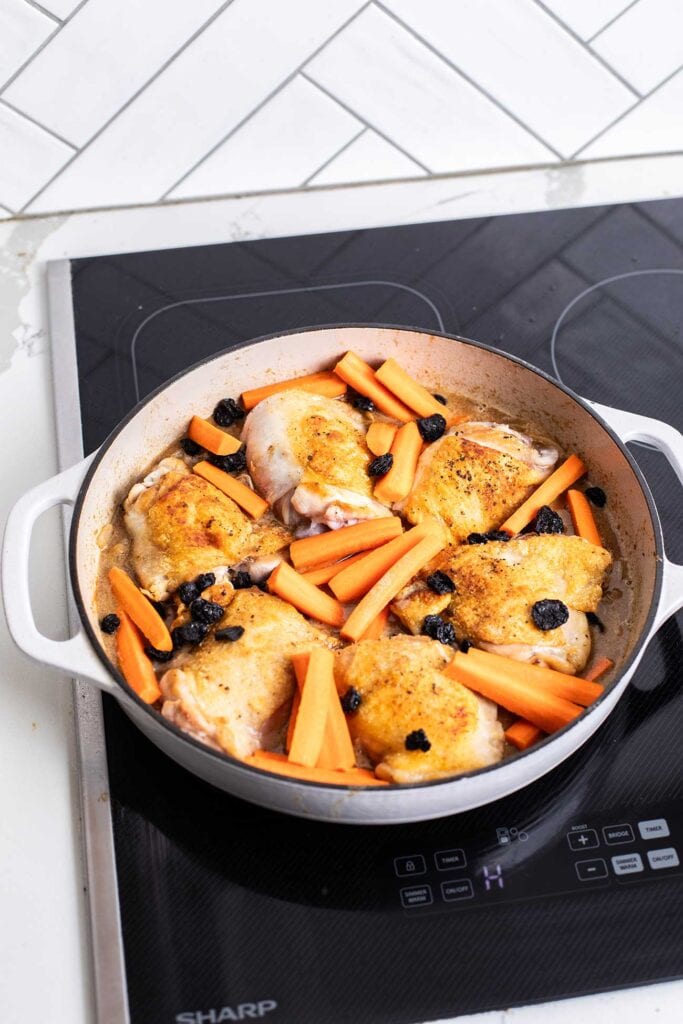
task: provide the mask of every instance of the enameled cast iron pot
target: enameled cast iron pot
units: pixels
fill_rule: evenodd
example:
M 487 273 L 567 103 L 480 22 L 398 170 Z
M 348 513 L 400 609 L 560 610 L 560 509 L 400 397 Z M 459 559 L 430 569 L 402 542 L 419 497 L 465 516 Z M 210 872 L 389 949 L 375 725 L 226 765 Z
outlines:
M 463 811 L 495 800 L 526 785 L 558 765 L 589 738 L 609 714 L 628 685 L 650 637 L 683 602 L 683 568 L 665 559 L 659 519 L 648 486 L 623 442 L 646 440 L 666 454 L 683 483 L 683 436 L 672 427 L 652 419 L 588 403 L 524 362 L 465 339 L 373 326 L 305 330 L 251 342 L 195 366 L 149 397 L 124 420 L 95 454 L 29 492 L 14 506 L 8 519 L 4 541 L 2 586 L 9 629 L 17 645 L 33 658 L 87 680 L 116 698 L 133 722 L 166 754 L 209 783 L 254 803 L 299 816 L 344 823 L 394 823 L 423 820 Z M 563 730 L 527 751 L 493 766 L 445 780 L 409 786 L 361 789 L 302 782 L 263 772 L 203 746 L 140 701 L 108 658 L 101 643 L 94 599 L 99 551 L 96 540 L 135 481 L 140 479 L 158 454 L 181 436 L 191 413 L 212 409 L 219 399 L 262 384 L 328 368 L 349 347 L 374 364 L 393 355 L 410 372 L 435 390 L 459 392 L 506 410 L 514 419 L 529 419 L 569 451 L 576 451 L 590 468 L 590 477 L 606 490 L 625 570 L 619 589 L 622 595 L 607 611 L 614 623 L 609 654 L 615 661 L 614 679 L 599 700 Z M 40 635 L 33 618 L 28 587 L 29 546 L 33 525 L 42 512 L 58 504 L 73 505 L 69 555 L 70 579 L 82 623 L 76 635 L 64 643 Z

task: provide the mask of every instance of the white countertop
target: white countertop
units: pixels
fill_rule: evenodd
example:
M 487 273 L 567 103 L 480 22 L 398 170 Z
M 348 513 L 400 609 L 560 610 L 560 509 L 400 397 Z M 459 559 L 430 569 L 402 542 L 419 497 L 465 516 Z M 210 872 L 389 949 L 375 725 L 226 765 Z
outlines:
M 45 283 L 45 261 L 69 257 L 148 249 L 549 208 L 669 197 L 683 192 L 683 155 L 588 164 L 542 171 L 522 171 L 369 186 L 74 214 L 0 223 L 0 409 L 3 443 L 2 519 L 17 496 L 57 471 Z M 4 1023 L 90 1024 L 95 1019 L 82 860 L 71 685 L 56 672 L 28 661 L 13 647 L 2 620 L 0 630 L 0 1017 Z M 673 1024 L 681 1019 L 683 981 L 530 1007 L 459 1018 L 461 1022 L 534 1024 L 552 1017 L 556 1024 L 581 1020 L 620 1024 L 653 1021 Z M 38 525 L 33 563 L 37 620 L 50 636 L 64 635 L 64 576 L 60 522 L 56 514 Z

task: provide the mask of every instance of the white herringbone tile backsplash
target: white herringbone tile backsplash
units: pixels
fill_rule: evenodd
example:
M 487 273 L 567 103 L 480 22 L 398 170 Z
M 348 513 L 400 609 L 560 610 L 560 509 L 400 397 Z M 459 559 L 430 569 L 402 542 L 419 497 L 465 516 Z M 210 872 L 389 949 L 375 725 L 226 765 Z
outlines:
M 677 0 L 200 0 L 0 0 L 0 217 L 421 176 L 683 150 L 683 2 Z

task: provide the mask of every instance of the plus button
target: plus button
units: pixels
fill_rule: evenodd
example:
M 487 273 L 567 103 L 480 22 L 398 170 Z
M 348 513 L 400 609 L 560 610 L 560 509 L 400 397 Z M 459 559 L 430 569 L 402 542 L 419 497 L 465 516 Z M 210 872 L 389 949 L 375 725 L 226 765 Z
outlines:
M 594 848 L 599 846 L 599 841 L 595 829 L 588 828 L 580 831 L 571 832 L 567 834 L 567 839 L 569 846 L 572 851 L 577 851 Z

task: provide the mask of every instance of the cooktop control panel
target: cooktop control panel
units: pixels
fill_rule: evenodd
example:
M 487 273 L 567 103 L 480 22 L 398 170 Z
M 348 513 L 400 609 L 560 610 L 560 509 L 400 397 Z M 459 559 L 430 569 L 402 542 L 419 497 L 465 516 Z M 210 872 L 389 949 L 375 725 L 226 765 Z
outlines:
M 683 823 L 680 819 L 680 807 L 674 803 L 651 808 L 641 814 L 608 811 L 581 817 L 560 826 L 549 817 L 523 827 L 503 821 L 477 844 L 454 835 L 453 841 L 436 848 L 413 847 L 395 852 L 386 866 L 391 878 L 389 898 L 393 909 L 414 915 L 535 898 L 571 892 L 652 882 L 683 872 Z

